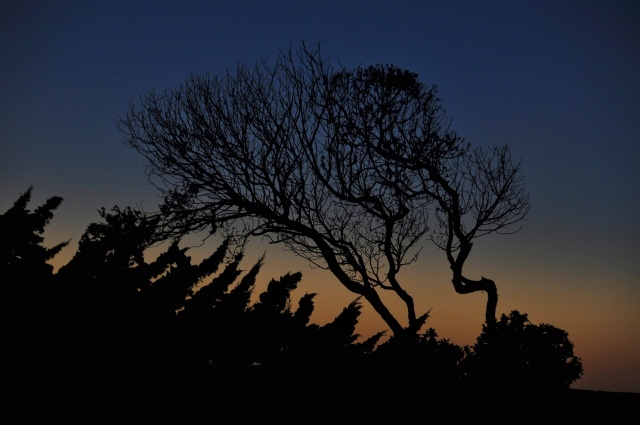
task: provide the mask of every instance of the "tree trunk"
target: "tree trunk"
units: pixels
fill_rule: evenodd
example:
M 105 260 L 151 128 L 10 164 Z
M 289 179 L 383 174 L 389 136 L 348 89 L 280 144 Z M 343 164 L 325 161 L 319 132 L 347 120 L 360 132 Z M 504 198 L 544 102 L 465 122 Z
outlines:
M 452 282 L 457 293 L 462 294 L 466 294 L 479 291 L 483 291 L 487 293 L 487 301 L 485 313 L 485 319 L 488 332 L 491 332 L 496 326 L 497 321 L 496 317 L 496 313 L 498 298 L 497 288 L 494 281 L 483 277 L 478 282 L 464 277 L 459 273 L 454 272 L 454 276 Z

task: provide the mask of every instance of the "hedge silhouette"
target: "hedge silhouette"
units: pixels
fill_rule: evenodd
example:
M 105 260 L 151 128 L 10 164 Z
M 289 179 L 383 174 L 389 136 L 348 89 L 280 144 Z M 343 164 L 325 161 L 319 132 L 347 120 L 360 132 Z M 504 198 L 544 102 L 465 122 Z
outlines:
M 359 297 L 348 304 L 334 320 L 321 326 L 311 322 L 316 294 L 307 292 L 294 302 L 292 295 L 302 278 L 301 273 L 289 273 L 269 281 L 265 290 L 253 298 L 264 255 L 246 273 L 241 267 L 244 251 L 230 249 L 228 241 L 223 241 L 212 254 L 196 264 L 176 239 L 151 262 L 145 261 L 145 252 L 154 242 L 157 223 L 133 208 L 98 209 L 102 222 L 89 224 L 72 259 L 55 273 L 47 262 L 70 242 L 66 241 L 49 248 L 43 247 L 43 232 L 63 198 L 53 197 L 32 212 L 27 209 L 32 190 L 31 186 L 0 218 L 0 249 L 2 344 L 4 386 L 35 386 L 85 385 L 96 386 L 257 385 L 280 386 L 418 386 L 422 387 L 503 386 L 567 388 L 583 374 L 581 359 L 573 355 L 573 345 L 565 331 L 546 324 L 534 325 L 516 310 L 502 317 L 492 335 L 484 328 L 475 345 L 462 347 L 440 338 L 432 327 L 419 334 L 419 330 L 428 318 L 427 313 L 418 327 L 382 341 L 384 330 L 363 341 L 355 331 L 362 308 Z
M 48 249 L 43 247 L 41 234 L 62 198 L 54 198 L 31 214 L 26 207 L 32 194 L 30 187 L 0 219 L 2 224 L 3 319 L 10 331 L 4 336 L 4 366 L 12 377 L 4 384 L 27 385 L 200 385 L 231 384 L 263 375 L 262 382 L 281 375 L 286 366 L 309 367 L 306 359 L 314 348 L 330 347 L 335 361 L 340 361 L 339 349 L 361 350 L 373 344 L 353 344 L 358 336 L 353 333 L 361 307 L 355 300 L 334 321 L 323 326 L 309 324 L 315 294 L 305 294 L 294 311 L 291 307 L 291 294 L 301 279 L 301 273 L 288 274 L 272 281 L 253 305 L 250 300 L 264 258 L 260 258 L 240 280 L 242 252 L 231 254 L 226 240 L 213 253 L 198 264 L 193 264 L 185 249 L 176 240 L 152 262 L 144 262 L 144 252 L 151 244 L 155 223 L 133 209 L 114 207 L 109 213 L 103 208 L 98 212 L 104 222 L 90 224 L 81 238 L 75 256 L 55 274 L 46 262 L 69 242 Z M 288 350 L 297 350 L 297 354 L 282 355 Z M 20 223 L 20 233 L 11 231 Z M 36 253 L 28 257 L 23 252 Z

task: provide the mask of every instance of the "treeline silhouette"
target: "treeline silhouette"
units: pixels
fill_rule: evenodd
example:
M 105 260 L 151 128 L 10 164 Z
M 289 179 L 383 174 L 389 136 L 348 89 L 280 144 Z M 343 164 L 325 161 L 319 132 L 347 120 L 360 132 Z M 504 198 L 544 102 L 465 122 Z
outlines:
M 28 188 L 0 218 L 0 258 L 3 386 L 175 386 L 258 385 L 281 386 L 424 386 L 428 387 L 505 386 L 567 388 L 583 374 L 581 359 L 575 356 L 567 332 L 550 325 L 532 325 L 525 314 L 514 311 L 501 317 L 493 333 L 484 329 L 475 345 L 461 347 L 438 336 L 434 329 L 410 329 L 383 342 L 384 330 L 363 341 L 355 332 L 362 306 L 359 297 L 348 304 L 334 320 L 321 326 L 311 322 L 316 294 L 308 293 L 295 300 L 292 295 L 302 278 L 301 273 L 289 273 L 269 282 L 265 291 L 252 298 L 264 256 L 246 271 L 241 268 L 243 249 L 233 250 L 225 240 L 208 258 L 194 264 L 186 249 L 174 241 L 152 261 L 146 261 L 144 255 L 154 238 L 157 223 L 131 207 L 98 210 L 102 222 L 89 224 L 72 259 L 55 273 L 47 262 L 68 245 L 67 241 L 46 249 L 42 235 L 63 198 L 53 197 L 31 212 L 28 208 L 33 187 Z

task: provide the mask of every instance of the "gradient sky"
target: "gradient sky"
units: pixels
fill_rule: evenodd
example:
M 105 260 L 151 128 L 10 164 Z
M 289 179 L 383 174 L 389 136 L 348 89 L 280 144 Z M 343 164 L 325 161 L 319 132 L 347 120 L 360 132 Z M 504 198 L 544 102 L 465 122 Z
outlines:
M 586 371 L 573 388 L 640 392 L 640 69 L 640 2 L 634 1 L 209 1 L 56 1 L 0 0 L 0 212 L 5 212 L 30 185 L 34 186 L 31 210 L 53 195 L 65 198 L 44 235 L 48 247 L 71 238 L 71 244 L 52 261 L 56 268 L 70 260 L 87 225 L 99 221 L 99 207 L 140 206 L 152 211 L 160 203 L 146 177 L 142 157 L 124 143 L 115 123 L 126 113 L 130 101 L 151 90 L 177 87 L 190 73 L 221 73 L 243 61 L 252 64 L 262 58 L 273 59 L 282 49 L 321 42 L 324 56 L 332 55 L 347 67 L 387 62 L 417 73 L 424 83 L 435 84 L 457 132 L 474 144 L 509 144 L 514 157 L 522 159 L 532 206 L 521 233 L 477 239 L 464 272 L 471 278 L 490 277 L 499 285 L 498 314 L 517 309 L 535 324 L 547 323 L 566 330 Z M 485 294 L 457 295 L 453 289 L 445 256 L 427 243 L 418 263 L 404 270 L 400 277 L 416 300 L 419 313 L 432 309 L 427 325 L 457 345 L 473 344 L 483 326 Z M 307 292 L 318 292 L 313 322 L 322 324 L 336 316 L 355 296 L 342 288 L 330 273 L 312 269 L 279 247 L 256 242 L 250 245 L 244 264 L 245 271 L 267 249 L 260 285 L 291 271 L 303 271 L 303 279 L 293 301 Z M 358 332 L 366 337 L 387 327 L 365 303 Z M 206 252 L 193 250 L 194 260 Z

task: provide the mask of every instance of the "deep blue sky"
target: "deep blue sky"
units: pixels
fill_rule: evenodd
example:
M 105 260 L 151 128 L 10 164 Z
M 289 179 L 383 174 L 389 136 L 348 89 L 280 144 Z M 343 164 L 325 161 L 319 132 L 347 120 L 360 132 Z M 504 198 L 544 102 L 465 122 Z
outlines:
M 33 208 L 55 194 L 65 198 L 46 234 L 49 245 L 71 238 L 73 243 L 59 257 L 57 265 L 68 261 L 88 223 L 99 220 L 96 210 L 101 207 L 140 205 L 152 210 L 159 202 L 147 181 L 141 156 L 124 144 L 115 124 L 136 98 L 148 91 L 177 87 L 190 73 L 221 73 L 239 63 L 274 58 L 282 48 L 321 41 L 323 51 L 348 67 L 386 62 L 416 72 L 424 83 L 435 84 L 457 132 L 475 144 L 509 144 L 515 158 L 522 158 L 532 209 L 521 233 L 491 238 L 476 245 L 469 271 L 496 279 L 500 293 L 499 314 L 516 308 L 528 314 L 533 323 L 549 323 L 567 330 L 585 367 L 585 375 L 574 387 L 640 392 L 640 139 L 640 1 L 104 1 L 0 1 L 0 212 L 4 212 L 29 185 L 34 184 Z M 483 298 L 464 299 L 454 293 L 445 270 L 426 283 L 415 284 L 426 309 L 433 307 L 431 323 L 442 336 L 460 344 L 472 343 L 482 324 Z M 317 306 L 333 313 L 352 298 L 329 276 L 302 269 L 309 289 L 323 279 Z M 274 273 L 263 280 L 286 273 L 295 261 L 272 246 L 266 255 Z M 363 335 L 385 327 L 365 310 Z M 429 274 L 418 267 L 408 278 Z

